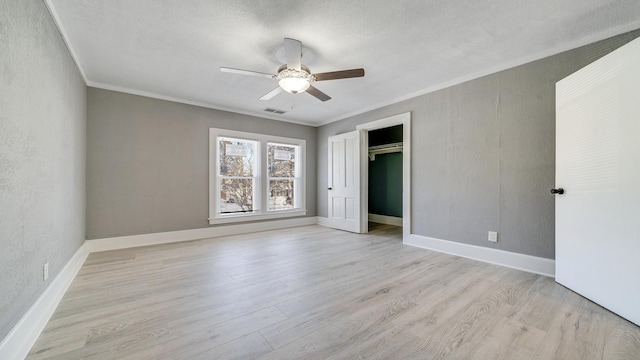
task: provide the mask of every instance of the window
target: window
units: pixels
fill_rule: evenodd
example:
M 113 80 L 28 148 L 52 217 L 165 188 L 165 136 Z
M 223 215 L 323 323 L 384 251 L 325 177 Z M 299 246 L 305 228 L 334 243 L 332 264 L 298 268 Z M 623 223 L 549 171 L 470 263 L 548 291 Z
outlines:
M 258 171 L 256 166 L 257 148 L 257 142 L 253 141 L 223 137 L 219 137 L 217 142 L 219 146 L 218 151 L 218 182 L 220 190 L 219 205 L 219 213 L 223 214 L 252 212 Z
M 267 143 L 268 155 L 268 187 L 269 197 L 268 208 L 270 211 L 292 209 L 296 207 L 296 200 L 300 197 L 295 193 L 299 188 L 299 181 L 298 166 L 296 166 L 298 158 L 299 146 L 283 144 Z
M 279 137 L 219 129 L 210 129 L 210 224 L 246 221 L 306 215 L 304 166 L 305 140 Z

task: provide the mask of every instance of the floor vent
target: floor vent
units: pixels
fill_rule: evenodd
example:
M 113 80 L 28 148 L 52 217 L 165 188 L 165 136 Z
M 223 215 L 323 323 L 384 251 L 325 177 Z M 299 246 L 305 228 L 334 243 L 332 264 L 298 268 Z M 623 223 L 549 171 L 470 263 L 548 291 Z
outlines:
M 287 111 L 282 110 L 273 108 L 266 108 L 262 110 L 264 111 L 277 114 L 283 114 L 287 112 Z

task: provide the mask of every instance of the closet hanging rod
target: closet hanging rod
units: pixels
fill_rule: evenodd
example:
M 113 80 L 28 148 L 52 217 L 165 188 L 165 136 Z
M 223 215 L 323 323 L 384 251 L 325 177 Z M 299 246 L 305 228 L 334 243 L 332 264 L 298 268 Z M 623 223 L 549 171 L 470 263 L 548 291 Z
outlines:
M 403 146 L 402 141 L 398 143 L 394 143 L 375 146 L 370 146 L 368 150 L 370 162 L 375 160 L 375 155 L 399 152 L 403 152 Z

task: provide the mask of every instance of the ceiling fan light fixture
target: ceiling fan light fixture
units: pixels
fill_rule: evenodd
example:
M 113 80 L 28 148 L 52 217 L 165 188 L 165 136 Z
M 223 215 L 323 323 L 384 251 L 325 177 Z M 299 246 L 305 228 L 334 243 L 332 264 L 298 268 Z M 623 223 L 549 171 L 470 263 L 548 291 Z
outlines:
M 300 70 L 294 69 L 290 69 L 286 68 L 286 65 L 283 65 L 275 78 L 279 80 L 279 86 L 284 90 L 290 93 L 295 94 L 305 92 L 310 86 L 311 81 L 313 81 L 313 75 L 311 75 L 309 69 L 302 65 Z
M 310 84 L 308 80 L 303 78 L 295 77 L 290 77 L 288 78 L 284 78 L 279 81 L 279 86 L 286 91 L 290 93 L 295 94 L 300 93 L 305 91 L 309 88 Z

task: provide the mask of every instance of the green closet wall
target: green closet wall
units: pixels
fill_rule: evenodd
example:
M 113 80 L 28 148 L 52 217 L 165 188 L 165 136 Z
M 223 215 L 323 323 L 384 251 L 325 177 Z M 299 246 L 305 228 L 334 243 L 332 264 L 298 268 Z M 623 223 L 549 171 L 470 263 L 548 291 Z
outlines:
M 402 217 L 402 153 L 377 154 L 374 161 L 369 161 L 369 213 L 373 214 L 397 217 Z M 376 130 L 369 132 L 369 146 L 374 146 L 402 142 L 402 125 Z

